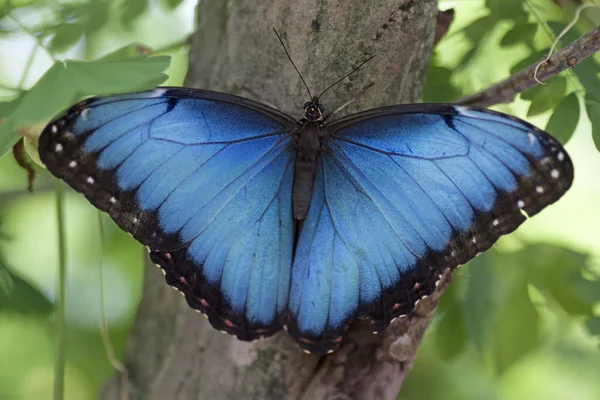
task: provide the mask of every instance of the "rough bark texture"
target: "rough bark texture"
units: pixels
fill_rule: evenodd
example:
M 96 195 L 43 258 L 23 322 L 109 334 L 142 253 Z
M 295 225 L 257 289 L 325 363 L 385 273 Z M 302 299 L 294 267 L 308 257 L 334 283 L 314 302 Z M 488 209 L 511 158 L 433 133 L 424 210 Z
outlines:
M 295 62 L 313 92 L 318 93 L 372 54 L 378 55 L 358 72 L 331 90 L 322 100 L 327 109 L 333 110 L 353 97 L 358 100 L 344 109 L 342 114 L 384 105 L 417 101 L 434 38 L 437 12 L 435 0 L 376 0 L 372 1 L 326 0 L 202 0 L 198 9 L 198 28 L 193 38 L 186 86 L 223 91 L 265 101 L 294 116 L 301 117 L 301 106 L 309 97 L 272 31 L 275 27 L 283 38 Z M 216 331 L 201 316 L 189 309 L 183 297 L 166 285 L 157 267 L 150 267 L 147 272 L 143 298 L 125 355 L 130 381 L 129 399 L 159 400 L 224 399 L 394 399 L 412 362 L 424 331 L 430 320 L 438 298 L 451 277 L 447 272 L 433 297 L 420 302 L 412 316 L 397 319 L 383 335 L 374 335 L 358 323 L 351 327 L 339 351 L 325 358 L 304 354 L 285 333 L 254 343 L 245 343 Z M 118 379 L 107 385 L 103 398 L 107 400 L 120 398 Z

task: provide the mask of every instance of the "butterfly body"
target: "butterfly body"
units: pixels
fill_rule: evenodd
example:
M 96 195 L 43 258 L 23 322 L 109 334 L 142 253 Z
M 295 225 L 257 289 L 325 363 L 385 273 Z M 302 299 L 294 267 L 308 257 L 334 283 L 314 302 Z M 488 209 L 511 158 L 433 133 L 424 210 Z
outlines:
M 304 111 L 305 117 L 298 122 L 297 131 L 294 143 L 295 147 L 296 155 L 294 167 L 294 180 L 292 192 L 293 198 L 293 215 L 296 220 L 303 220 L 306 216 L 307 211 L 311 201 L 318 158 L 323 149 L 325 139 L 325 127 L 323 123 L 323 107 L 319 102 L 318 98 L 314 98 L 309 102 L 305 103 Z
M 370 320 L 374 332 L 383 330 L 395 317 L 412 311 L 417 301 L 433 292 L 440 275 L 488 249 L 501 235 L 514 231 L 524 220 L 560 198 L 570 186 L 574 175 L 571 161 L 561 145 L 549 135 L 522 120 L 492 111 L 439 104 L 398 105 L 362 112 L 323 124 L 323 109 L 316 98 L 306 103 L 301 121 L 254 101 L 227 94 L 183 88 L 161 88 L 152 91 L 89 99 L 70 108 L 45 128 L 39 143 L 40 158 L 53 174 L 63 179 L 150 250 L 150 258 L 164 270 L 167 282 L 182 292 L 190 306 L 205 313 L 214 327 L 246 340 L 253 340 L 286 329 L 303 349 L 322 354 L 337 348 L 350 322 L 358 317 Z

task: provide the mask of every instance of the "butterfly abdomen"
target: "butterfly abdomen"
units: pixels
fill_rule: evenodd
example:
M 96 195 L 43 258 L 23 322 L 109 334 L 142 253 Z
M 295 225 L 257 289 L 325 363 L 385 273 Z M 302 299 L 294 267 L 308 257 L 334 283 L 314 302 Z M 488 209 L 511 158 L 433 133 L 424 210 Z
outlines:
M 312 197 L 313 190 L 318 158 L 321 146 L 320 139 L 320 132 L 323 125 L 319 122 L 308 122 L 302 121 L 299 126 L 296 143 L 296 156 L 294 170 L 294 177 L 292 193 L 293 207 L 293 212 L 295 220 L 301 220 L 305 219 Z

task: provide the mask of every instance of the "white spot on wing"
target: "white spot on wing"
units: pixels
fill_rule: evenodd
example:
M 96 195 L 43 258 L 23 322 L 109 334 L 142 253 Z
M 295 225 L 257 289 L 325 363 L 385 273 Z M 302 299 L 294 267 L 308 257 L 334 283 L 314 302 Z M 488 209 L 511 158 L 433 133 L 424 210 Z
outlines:
M 522 200 L 518 200 L 517 204 L 519 208 L 523 208 L 525 204 L 524 203 Z
M 115 197 L 111 197 L 109 200 L 111 204 L 112 204 L 116 203 L 116 199 Z
M 77 162 L 75 161 L 70 161 L 69 166 L 71 168 L 73 168 L 77 166 Z
M 529 132 L 528 135 L 529 140 L 530 144 L 534 144 L 536 140 L 536 136 L 531 132 Z
M 544 190 L 542 186 L 537 186 L 536 188 L 536 192 L 540 194 L 544 193 Z
M 473 237 L 472 242 L 474 244 L 476 244 L 477 241 L 475 237 Z
M 57 125 L 53 125 L 51 128 L 51 132 L 54 133 L 56 133 L 58 129 L 56 126 Z
M 560 175 L 558 170 L 556 169 L 551 170 L 551 174 L 550 172 L 552 178 L 557 179 L 559 176 Z
M 165 92 L 166 94 L 167 89 L 163 88 L 157 88 L 153 90 L 152 90 L 151 94 L 147 97 L 153 98 L 162 96 Z
M 466 116 L 475 116 L 471 109 L 468 108 L 463 106 L 453 106 L 454 109 L 460 114 Z
M 137 224 L 139 220 L 137 220 L 139 219 L 135 217 L 134 216 L 132 220 L 134 224 Z
M 493 224 L 494 226 L 498 226 L 499 224 L 499 222 L 496 218 L 494 221 L 493 219 Z
M 90 109 L 86 108 L 81 111 L 81 116 L 82 120 L 86 121 L 88 117 L 89 110 Z
M 60 152 L 64 149 L 63 148 L 62 144 L 58 143 L 55 146 L 55 150 L 56 152 Z
M 87 178 L 87 183 L 92 184 L 96 181 L 92 178 L 94 177 L 92 177 L 91 176 Z
M 564 153 L 560 152 L 557 154 L 557 158 L 559 161 L 563 161 L 565 157 L 564 158 Z

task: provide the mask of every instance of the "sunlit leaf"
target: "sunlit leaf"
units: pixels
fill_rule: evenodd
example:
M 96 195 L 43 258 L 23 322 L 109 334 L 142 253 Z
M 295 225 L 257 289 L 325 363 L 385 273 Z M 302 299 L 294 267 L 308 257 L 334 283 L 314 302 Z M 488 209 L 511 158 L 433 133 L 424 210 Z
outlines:
M 82 95 L 92 94 L 96 95 L 127 92 L 147 89 L 155 87 L 166 80 L 168 76 L 162 72 L 169 66 L 170 56 L 163 56 L 149 57 L 142 55 L 122 60 L 98 60 L 94 62 L 68 61 L 67 66 L 68 75 Z
M 15 125 L 19 126 L 48 120 L 54 115 L 72 103 L 76 98 L 76 92 L 62 62 L 56 62 L 29 91 L 25 93 L 22 100 L 19 105 L 18 109 L 12 115 Z
M 529 352 L 535 348 L 538 342 L 539 334 L 539 315 L 528 295 L 527 284 L 513 288 L 513 292 L 504 306 L 499 312 L 492 333 L 492 345 L 491 347 L 497 372 L 502 375 L 505 371 Z
M 579 102 L 575 93 L 572 93 L 565 98 L 554 111 L 546 127 L 546 131 L 553 135 L 561 144 L 566 144 L 573 134 L 579 121 L 580 110 L 579 107 Z
M 500 42 L 500 46 L 507 47 L 512 46 L 521 43 L 530 43 L 536 32 L 539 25 L 530 23 L 528 24 L 520 24 L 515 26 L 504 35 Z
M 565 96 L 567 82 L 565 78 L 561 76 L 556 76 L 549 80 L 547 84 L 543 85 L 538 85 L 522 93 L 521 97 L 526 100 L 532 100 L 527 113 L 529 117 L 541 114 L 549 110 L 554 109 L 560 104 Z

